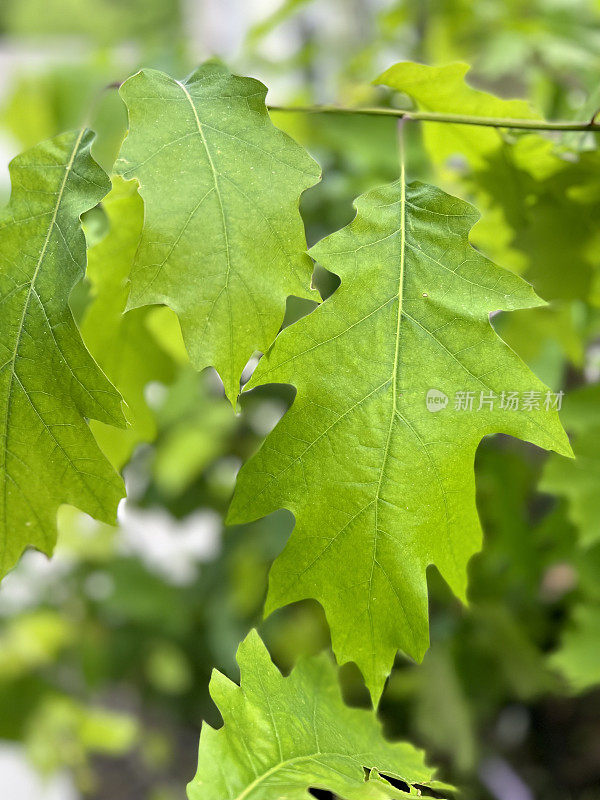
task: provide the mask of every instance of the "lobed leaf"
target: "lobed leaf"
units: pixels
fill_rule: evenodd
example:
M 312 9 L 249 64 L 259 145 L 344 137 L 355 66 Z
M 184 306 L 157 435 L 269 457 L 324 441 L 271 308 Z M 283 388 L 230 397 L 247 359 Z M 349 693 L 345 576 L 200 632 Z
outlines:
M 209 690 L 223 718 L 223 727 L 217 730 L 204 723 L 201 733 L 197 774 L 188 787 L 189 800 L 309 800 L 308 788 L 329 790 L 342 800 L 381 800 L 408 797 L 407 793 L 394 788 L 380 773 L 407 783 L 414 794 L 413 784 L 439 786 L 432 779 L 432 770 L 426 767 L 422 752 L 403 742 L 391 743 L 384 738 L 377 720 L 371 712 L 344 706 L 333 665 L 324 655 L 299 661 L 288 677 L 283 677 L 271 661 L 267 650 L 256 631 L 251 632 L 237 651 L 241 677 L 240 687 L 215 670 Z
M 440 173 L 454 186 L 456 181 L 473 196 L 484 213 L 472 235 L 473 243 L 508 268 L 526 276 L 545 299 L 591 298 L 597 304 L 596 267 L 598 259 L 597 219 L 599 200 L 595 179 L 598 158 L 595 152 L 582 153 L 575 159 L 572 153 L 560 154 L 557 143 L 535 133 L 511 130 L 509 137 L 502 128 L 430 122 L 423 125 L 423 140 L 428 154 Z M 540 115 L 524 100 L 500 98 L 472 87 L 467 82 L 468 64 L 456 63 L 440 67 L 404 62 L 391 67 L 375 80 L 410 96 L 419 110 L 491 118 L 541 120 Z M 570 270 L 563 268 L 568 261 Z
M 600 197 L 596 177 L 600 163 L 596 150 L 576 155 L 557 152 L 556 143 L 536 135 L 525 135 L 510 144 L 505 143 L 486 159 L 486 163 L 465 176 L 465 185 L 470 193 L 475 195 L 479 206 L 486 209 L 483 219 L 476 227 L 476 244 L 508 267 L 526 276 L 546 300 L 582 298 L 598 305 L 597 277 L 600 242 L 596 223 L 600 209 Z
M 326 610 L 337 660 L 357 662 L 374 699 L 378 699 L 398 648 L 420 661 L 428 646 L 426 567 L 434 563 L 458 597 L 465 599 L 468 560 L 481 546 L 481 531 L 475 504 L 474 454 L 482 437 L 500 431 L 567 455 L 571 450 L 555 410 L 544 405 L 547 389 L 490 327 L 489 313 L 541 305 L 529 284 L 495 265 L 471 247 L 467 236 L 478 215 L 471 206 L 431 186 L 400 181 L 366 193 L 356 201 L 357 215 L 350 225 L 320 242 L 311 252 L 323 266 L 341 276 L 341 287 L 311 314 L 283 331 L 258 367 L 247 388 L 264 383 L 293 383 L 298 393 L 291 408 L 254 457 L 241 469 L 228 520 L 234 524 L 261 517 L 283 506 L 294 512 L 297 527 L 271 570 L 266 612 L 307 597 L 318 599 Z M 507 401 L 509 391 L 537 398 L 537 408 L 512 410 Z M 454 407 L 461 393 L 468 406 L 468 392 L 474 404 L 471 411 Z
M 116 427 L 125 425 L 120 396 L 87 352 L 68 305 L 69 293 L 85 272 L 86 244 L 80 221 L 81 215 L 98 203 L 110 188 L 108 177 L 89 155 L 93 134 L 88 129 L 64 134 L 40 144 L 18 156 L 10 165 L 12 197 L 0 220 L 0 362 L 0 577 L 7 572 L 29 544 L 50 555 L 56 539 L 56 510 L 66 502 L 107 523 L 115 520 L 117 504 L 124 493 L 123 483 L 99 449 L 85 420 L 92 418 Z
M 467 63 L 458 62 L 439 67 L 435 67 L 411 62 L 400 62 L 387 69 L 374 81 L 411 96 L 419 110 L 479 117 L 532 120 L 541 119 L 526 101 L 517 99 L 506 100 L 472 87 L 466 82 L 465 77 L 471 67 Z M 424 128 L 423 134 L 427 151 L 436 164 L 441 165 L 449 158 L 458 154 L 468 160 L 472 167 L 483 167 L 487 158 L 503 144 L 501 129 L 461 124 L 436 123 L 428 121 Z
M 266 88 L 256 80 L 234 76 L 220 65 L 207 62 L 182 83 L 156 70 L 143 70 L 127 80 L 120 90 L 129 110 L 130 129 L 116 167 L 123 177 L 137 177 L 145 206 L 144 229 L 132 270 L 129 309 L 148 304 L 167 304 L 178 314 L 190 358 L 197 370 L 213 365 L 221 375 L 227 396 L 235 405 L 242 370 L 254 351 L 266 352 L 282 323 L 287 295 L 312 298 L 309 287 L 312 265 L 305 251 L 305 239 L 298 205 L 300 194 L 319 179 L 319 168 L 305 151 L 271 123 L 265 104 Z

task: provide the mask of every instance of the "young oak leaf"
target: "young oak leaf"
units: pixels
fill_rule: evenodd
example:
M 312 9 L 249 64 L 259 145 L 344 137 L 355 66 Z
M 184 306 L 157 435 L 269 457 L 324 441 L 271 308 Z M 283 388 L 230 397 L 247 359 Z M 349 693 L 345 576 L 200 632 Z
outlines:
M 594 291 L 593 281 L 597 262 L 597 221 L 600 202 L 595 178 L 598 160 L 596 152 L 583 153 L 575 160 L 572 153 L 563 158 L 556 152 L 556 143 L 532 132 L 508 139 L 502 129 L 479 126 L 428 122 L 423 129 L 425 148 L 440 172 L 454 183 L 459 175 L 462 189 L 475 199 L 483 215 L 472 235 L 473 243 L 503 265 L 525 276 L 546 300 L 588 298 Z M 408 94 L 422 111 L 535 121 L 542 119 L 526 101 L 500 98 L 469 86 L 466 80 L 468 65 L 460 63 L 440 67 L 404 62 L 392 66 L 377 78 L 376 82 Z M 466 158 L 470 168 L 467 172 L 459 167 Z M 572 265 L 568 272 L 564 269 L 565 259 Z
M 582 299 L 594 303 L 598 258 L 598 240 L 597 221 L 600 210 L 600 191 L 595 177 L 600 166 L 598 151 L 585 152 L 577 155 L 557 153 L 555 143 L 537 135 L 527 134 L 504 146 L 488 157 L 485 167 L 475 169 L 463 177 L 465 188 L 487 212 L 476 228 L 476 242 L 486 253 L 528 279 L 545 299 Z M 566 261 L 571 265 L 568 271 L 563 268 Z
M 80 221 L 81 215 L 98 203 L 111 187 L 107 176 L 91 157 L 92 131 L 83 130 L 63 134 L 36 146 L 15 158 L 10 165 L 12 196 L 0 220 L 0 510 L 0 577 L 7 572 L 29 544 L 50 555 L 56 539 L 56 512 L 59 505 L 67 502 L 103 521 L 112 522 L 124 490 L 122 481 L 101 453 L 85 420 L 91 418 L 119 427 L 125 425 L 120 396 L 87 352 L 68 306 L 69 293 L 85 272 L 86 244 Z
M 190 358 L 197 370 L 212 365 L 220 373 L 228 397 L 234 405 L 238 396 L 241 372 L 254 351 L 266 352 L 281 325 L 287 296 L 312 297 L 309 287 L 312 265 L 305 251 L 305 238 L 298 206 L 300 194 L 319 180 L 320 170 L 306 152 L 271 123 L 265 104 L 266 87 L 254 79 L 231 75 L 223 66 L 207 62 L 182 83 L 156 70 L 143 70 L 126 81 L 120 90 L 129 112 L 130 129 L 116 167 L 123 177 L 137 177 L 145 206 L 145 223 L 132 271 L 129 308 L 152 304 L 167 304 L 178 314 Z
M 373 712 L 344 706 L 333 663 L 324 655 L 301 660 L 287 677 L 283 677 L 271 661 L 267 649 L 254 629 L 239 647 L 237 658 L 241 673 L 240 687 L 215 670 L 210 685 L 210 693 L 223 718 L 224 726 L 217 730 L 204 723 L 201 733 L 197 774 L 187 787 L 189 800 L 309 800 L 308 788 L 329 790 L 342 800 L 380 800 L 409 797 L 407 793 L 394 788 L 380 773 L 413 785 L 438 787 L 424 761 L 423 753 L 407 743 L 386 741 Z
M 84 317 L 81 328 L 85 343 L 100 366 L 122 394 L 127 406 L 131 425 L 124 431 L 93 421 L 91 426 L 97 441 L 116 467 L 120 468 L 127 462 L 137 444 L 154 439 L 156 432 L 155 416 L 146 403 L 143 390 L 150 381 L 159 381 L 168 385 L 174 378 L 176 370 L 174 361 L 159 344 L 148 328 L 148 318 L 157 310 L 149 307 L 134 309 L 124 314 L 128 292 L 128 273 L 136 251 L 143 224 L 143 203 L 137 191 L 137 182 L 114 177 L 112 190 L 102 203 L 110 225 L 107 235 L 89 250 L 87 276 L 91 285 L 92 299 Z
M 470 68 L 468 64 L 460 62 L 438 67 L 409 62 L 400 62 L 387 69 L 373 82 L 385 85 L 412 98 L 419 110 L 423 111 L 489 118 L 503 118 L 527 120 L 541 120 L 539 114 L 524 100 L 499 98 L 489 93 L 473 88 L 466 83 L 465 77 Z M 449 157 L 459 154 L 465 157 L 473 167 L 485 167 L 486 159 L 502 145 L 501 130 L 471 125 L 428 122 L 424 129 L 424 140 L 428 152 L 435 163 L 441 166 Z
M 458 597 L 465 599 L 467 561 L 481 546 L 481 532 L 475 504 L 474 455 L 481 437 L 501 431 L 567 455 L 571 449 L 556 412 L 544 404 L 546 388 L 490 327 L 489 312 L 538 306 L 542 303 L 523 279 L 498 267 L 470 246 L 467 233 L 479 217 L 474 208 L 434 187 L 402 180 L 362 195 L 356 202 L 357 215 L 350 225 L 316 244 L 311 253 L 323 266 L 341 277 L 341 287 L 310 315 L 283 331 L 258 367 L 247 388 L 264 383 L 292 383 L 298 388 L 295 402 L 255 456 L 241 469 L 228 520 L 235 524 L 263 516 L 283 506 L 295 513 L 296 526 L 288 544 L 272 566 L 266 612 L 308 596 L 321 601 L 328 618 L 338 661 L 356 661 L 373 696 L 377 701 L 398 648 L 420 661 L 428 646 L 426 568 L 434 563 Z M 514 409 L 514 397 L 525 399 L 530 410 Z

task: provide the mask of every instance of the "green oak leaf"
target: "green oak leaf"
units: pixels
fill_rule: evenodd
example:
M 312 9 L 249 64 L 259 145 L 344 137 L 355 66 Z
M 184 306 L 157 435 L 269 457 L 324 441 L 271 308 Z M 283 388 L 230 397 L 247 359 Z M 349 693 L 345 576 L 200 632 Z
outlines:
M 523 279 L 494 265 L 469 245 L 468 234 L 478 215 L 473 207 L 429 185 L 399 181 L 367 193 L 356 201 L 357 216 L 350 225 L 320 242 L 310 251 L 323 266 L 341 277 L 341 287 L 310 315 L 283 331 L 258 367 L 247 388 L 263 383 L 293 383 L 298 393 L 291 408 L 254 457 L 241 469 L 229 517 L 231 523 L 253 520 L 283 506 L 294 512 L 297 527 L 272 569 L 266 611 L 309 596 L 321 601 L 329 621 L 334 649 L 340 662 L 356 661 L 374 698 L 378 699 L 398 648 L 420 661 L 428 646 L 426 567 L 434 563 L 455 593 L 465 599 L 467 560 L 481 547 L 481 531 L 475 504 L 474 455 L 481 438 L 500 431 L 567 455 L 571 450 L 555 410 L 544 408 L 547 389 L 499 337 L 489 323 L 489 312 L 538 306 L 542 302 Z M 533 392 L 540 408 L 511 410 L 508 400 L 509 393 Z M 455 409 L 456 400 L 469 404 L 473 400 L 473 410 Z
M 300 660 L 288 677 L 283 677 L 271 661 L 267 649 L 254 629 L 240 646 L 237 657 L 241 678 L 239 687 L 217 671 L 213 672 L 209 691 L 223 718 L 224 726 L 217 730 L 204 723 L 201 733 L 197 774 L 187 787 L 189 800 L 309 800 L 308 788 L 329 790 L 342 800 L 378 800 L 409 797 L 382 778 L 381 773 L 405 782 L 411 787 L 415 784 L 437 786 L 424 762 L 423 753 L 407 743 L 386 741 L 373 712 L 344 706 L 333 663 L 324 655 Z
M 600 210 L 600 193 L 596 177 L 600 164 L 597 151 L 578 154 L 558 153 L 554 142 L 532 134 L 519 137 L 512 145 L 505 143 L 482 165 L 465 176 L 464 185 L 486 211 L 475 232 L 475 243 L 492 257 L 530 280 L 541 295 L 547 300 L 579 298 L 597 303 L 596 281 L 600 256 L 600 237 L 597 221 Z
M 547 461 L 539 487 L 541 491 L 566 497 L 569 503 L 569 513 L 571 520 L 579 530 L 579 539 L 584 548 L 600 541 L 600 463 L 600 384 L 593 384 L 577 390 L 566 397 L 562 416 L 565 426 L 573 435 L 573 447 L 575 454 L 575 460 L 568 459 L 555 455 L 551 456 Z
M 0 220 L 0 363 L 0 576 L 10 569 L 29 544 L 50 555 L 56 540 L 56 510 L 61 504 L 69 503 L 105 522 L 114 521 L 117 505 L 124 492 L 123 483 L 100 451 L 85 421 L 90 418 L 121 427 L 125 424 L 119 395 L 85 349 L 67 302 L 72 289 L 85 273 L 86 244 L 80 221 L 81 214 L 96 205 L 111 188 L 107 176 L 91 158 L 92 131 L 84 130 L 64 134 L 40 144 L 18 156 L 10 164 L 12 196 Z
M 145 219 L 142 237 L 132 269 L 129 308 L 152 304 L 167 304 L 178 314 L 190 359 L 197 370 L 213 365 L 221 375 L 227 396 L 235 405 L 242 370 L 254 351 L 266 351 L 280 328 L 288 295 L 313 298 L 309 287 L 312 265 L 305 251 L 305 238 L 298 206 L 300 194 L 319 179 L 319 168 L 305 151 L 271 123 L 265 104 L 266 87 L 255 80 L 231 75 L 223 66 L 207 62 L 182 83 L 156 70 L 143 70 L 127 80 L 120 90 L 129 112 L 130 129 L 116 166 L 121 175 L 138 179 L 145 206 Z
M 466 83 L 465 77 L 470 68 L 468 64 L 459 62 L 440 67 L 429 66 L 412 62 L 401 62 L 391 66 L 374 81 L 410 96 L 420 110 L 424 111 L 482 117 L 536 120 L 541 118 L 526 101 L 517 99 L 506 100 L 473 88 Z M 442 165 L 452 156 L 461 155 L 474 167 L 483 167 L 487 158 L 503 144 L 501 129 L 459 124 L 437 123 L 428 121 L 424 126 L 423 135 L 428 153 L 437 165 Z
M 148 328 L 148 318 L 156 310 L 146 307 L 132 310 L 124 314 L 129 289 L 127 281 L 130 267 L 133 261 L 143 225 L 143 203 L 137 191 L 137 183 L 116 177 L 111 191 L 102 203 L 110 225 L 109 233 L 89 251 L 87 274 L 92 289 L 92 301 L 82 322 L 82 334 L 86 345 L 98 363 L 121 393 L 128 406 L 130 426 L 125 430 L 118 430 L 99 422 L 92 422 L 91 427 L 103 450 L 117 467 L 122 467 L 128 460 L 137 444 L 154 439 L 156 432 L 156 420 L 144 397 L 144 388 L 151 380 L 169 384 L 175 377 L 175 365 L 173 360 L 158 343 Z
M 438 171 L 454 190 L 474 196 L 483 215 L 472 234 L 472 242 L 494 259 L 530 280 L 539 294 L 547 300 L 597 297 L 598 291 L 594 283 L 600 243 L 597 227 L 599 196 L 595 177 L 598 158 L 594 152 L 580 154 L 576 159 L 569 153 L 564 157 L 557 151 L 556 143 L 536 134 L 512 131 L 509 139 L 503 130 L 469 125 L 441 124 L 428 121 L 423 124 L 423 139 L 427 152 Z M 507 100 L 473 88 L 465 81 L 469 66 L 460 62 L 437 68 L 405 61 L 391 67 L 375 81 L 410 95 L 419 110 L 494 118 L 541 120 L 540 116 L 524 100 Z M 566 261 L 572 266 L 567 272 L 563 267 Z

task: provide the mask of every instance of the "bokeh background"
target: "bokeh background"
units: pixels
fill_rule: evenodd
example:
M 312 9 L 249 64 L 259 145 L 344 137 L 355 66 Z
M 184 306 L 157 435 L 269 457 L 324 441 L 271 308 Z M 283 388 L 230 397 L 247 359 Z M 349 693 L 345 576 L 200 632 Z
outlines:
M 293 527 L 293 518 L 284 510 L 249 526 L 225 529 L 223 521 L 238 469 L 284 412 L 293 396 L 285 387 L 264 387 L 243 398 L 241 415 L 233 416 L 214 372 L 195 373 L 188 364 L 175 320 L 167 309 L 156 309 L 144 319 L 144 343 L 122 367 L 146 387 L 135 399 L 149 443 L 119 441 L 100 425 L 94 431 L 114 462 L 125 469 L 129 497 L 119 510 L 119 527 L 110 529 L 69 508 L 61 509 L 59 546 L 53 560 L 31 551 L 0 586 L 0 797 L 12 800 L 173 800 L 185 797 L 185 783 L 193 776 L 201 720 L 220 721 L 206 691 L 213 667 L 236 679 L 235 649 L 250 627 L 257 624 L 281 670 L 289 670 L 298 657 L 330 646 L 323 614 L 316 602 L 297 603 L 261 621 L 268 569 Z M 0 195 L 9 196 L 8 161 L 21 150 L 59 132 L 88 122 L 98 133 L 94 155 L 109 173 L 126 128 L 126 113 L 114 86 L 142 66 L 154 66 L 181 78 L 207 57 L 221 57 L 233 70 L 265 81 L 271 104 L 386 104 L 392 100 L 370 83 L 388 65 L 407 58 L 437 65 L 464 59 L 473 65 L 470 82 L 503 96 L 526 96 L 550 118 L 589 118 L 600 105 L 600 2 L 593 0 L 97 0 L 2 0 L 0 7 Z M 485 549 L 470 564 L 470 610 L 462 608 L 433 569 L 430 574 L 432 647 L 419 668 L 400 656 L 383 698 L 381 715 L 390 736 L 408 738 L 427 749 L 443 778 L 463 787 L 465 798 L 508 800 L 599 800 L 600 792 L 600 646 L 600 547 L 584 547 L 564 500 L 536 490 L 547 456 L 531 446 L 501 436 L 484 440 L 477 454 L 478 502 L 486 537 Z M 409 176 L 433 180 L 485 207 L 477 243 L 502 265 L 522 271 L 539 262 L 580 258 L 599 264 L 597 196 L 586 205 L 589 226 L 563 202 L 572 188 L 593 180 L 595 143 L 578 135 L 570 143 L 585 155 L 561 163 L 561 171 L 533 184 L 527 163 L 489 164 L 475 176 L 460 155 L 442 166 L 424 149 L 418 125 L 409 130 Z M 274 113 L 274 120 L 309 149 L 323 167 L 324 181 L 305 195 L 301 204 L 310 245 L 352 218 L 352 199 L 367 188 L 398 177 L 396 124 L 388 119 Z M 558 280 L 545 294 L 551 307 L 494 321 L 507 339 L 554 390 L 599 380 L 598 315 L 593 304 Z M 72 308 L 92 343 L 104 325 L 89 278 L 73 292 Z M 347 702 L 366 705 L 369 701 L 357 670 L 347 664 L 340 673 Z M 93 251 L 110 233 L 102 209 L 85 220 L 93 271 Z M 503 225 L 518 196 L 520 236 L 511 238 Z M 315 280 L 324 297 L 336 288 L 336 279 L 317 267 Z M 310 310 L 309 304 L 290 299 L 285 325 Z

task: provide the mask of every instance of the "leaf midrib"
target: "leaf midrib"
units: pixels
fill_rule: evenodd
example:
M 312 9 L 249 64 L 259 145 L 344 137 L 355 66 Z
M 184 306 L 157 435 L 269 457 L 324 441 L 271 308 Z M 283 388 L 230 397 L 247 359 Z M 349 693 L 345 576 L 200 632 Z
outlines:
M 219 205 L 225 248 L 227 266 L 224 285 L 215 298 L 211 307 L 211 311 L 207 318 L 207 324 L 219 298 L 224 292 L 227 300 L 228 314 L 230 322 L 229 327 L 230 364 L 234 364 L 233 320 L 232 316 L 231 301 L 228 290 L 231 270 L 231 253 L 226 218 L 218 175 L 207 140 L 192 97 L 183 82 L 176 81 L 184 93 L 192 109 L 200 137 L 204 147 L 211 170 L 215 191 Z
M 398 309 L 395 340 L 394 360 L 391 380 L 392 384 L 392 405 L 388 430 L 377 488 L 374 500 L 374 528 L 372 561 L 368 584 L 367 603 L 367 611 L 372 643 L 375 637 L 374 632 L 373 614 L 371 610 L 372 588 L 375 566 L 377 562 L 378 530 L 378 510 L 383 479 L 389 455 L 389 451 L 395 418 L 398 412 L 397 401 L 398 362 L 400 342 L 400 334 L 403 304 L 403 290 L 405 259 L 406 229 L 406 192 L 405 165 L 402 141 L 400 141 L 400 182 L 401 186 L 400 207 L 400 266 L 398 286 Z M 372 668 L 375 673 L 375 647 L 372 648 L 373 658 Z
M 16 376 L 15 366 L 30 302 L 35 290 L 35 284 L 47 251 L 51 236 L 57 221 L 58 213 L 63 197 L 68 178 L 72 170 L 75 158 L 86 129 L 82 128 L 78 135 L 66 166 L 63 178 L 60 186 L 49 227 L 32 277 L 29 286 L 15 342 L 13 353 L 10 362 L 10 377 L 7 395 L 6 413 L 3 422 L 3 435 L 4 441 L 2 465 L 3 483 L 3 522 L 2 526 L 3 538 L 3 561 L 6 553 L 7 537 L 7 473 L 6 466 L 7 462 L 9 425 L 11 413 L 14 381 Z

